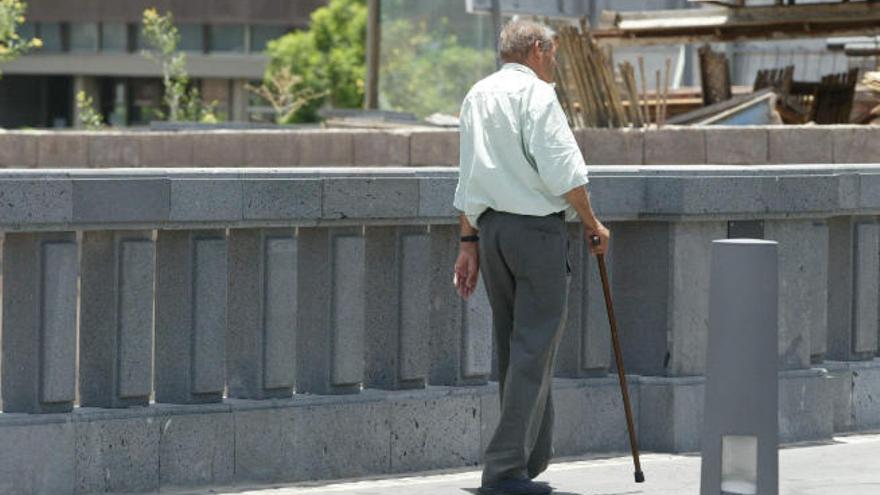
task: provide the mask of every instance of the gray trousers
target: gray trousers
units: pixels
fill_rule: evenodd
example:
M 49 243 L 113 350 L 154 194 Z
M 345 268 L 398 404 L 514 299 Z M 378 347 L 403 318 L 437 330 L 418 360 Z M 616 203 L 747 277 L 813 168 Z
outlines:
M 480 269 L 492 310 L 498 369 L 501 408 L 499 423 L 486 449 L 482 481 L 485 485 L 507 478 L 533 478 L 546 469 L 552 454 L 553 408 L 551 391 L 556 354 L 565 323 L 570 272 L 567 260 L 567 231 L 564 219 L 558 215 L 543 217 L 517 215 L 489 210 L 479 218 L 480 243 L 479 247 Z

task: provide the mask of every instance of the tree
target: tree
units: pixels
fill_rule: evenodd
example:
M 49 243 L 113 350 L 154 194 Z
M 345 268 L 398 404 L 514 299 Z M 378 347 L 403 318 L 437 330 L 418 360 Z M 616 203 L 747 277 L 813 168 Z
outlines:
M 85 91 L 80 91 L 76 94 L 75 101 L 78 118 L 80 125 L 88 130 L 100 130 L 105 126 L 101 114 L 94 109 L 94 104 L 93 99 L 86 94 Z
M 272 105 L 275 115 L 276 123 L 282 124 L 291 120 L 297 112 L 312 100 L 325 96 L 327 92 L 321 93 L 316 93 L 311 89 L 302 87 L 303 78 L 292 73 L 288 67 L 284 67 L 272 73 L 258 86 L 246 85 L 246 89 Z
M 290 33 L 269 43 L 267 51 L 270 61 L 264 79 L 269 82 L 285 69 L 302 80 L 299 89 L 314 94 L 326 93 L 325 96 L 312 99 L 289 117 L 287 122 L 317 121 L 317 109 L 326 102 L 337 108 L 360 108 L 363 104 L 365 79 L 365 46 L 367 11 L 365 0 L 331 0 L 327 6 L 317 9 L 312 13 L 309 30 Z
M 0 63 L 6 62 L 14 60 L 31 49 L 39 48 L 43 45 L 39 37 L 27 40 L 21 38 L 17 31 L 18 26 L 25 22 L 24 14 L 27 7 L 25 3 L 18 0 L 0 0 Z
M 481 50 L 462 45 L 455 34 L 451 33 L 445 18 L 435 28 L 429 28 L 426 19 L 413 23 L 410 19 L 399 19 L 383 24 L 383 35 L 381 89 L 383 103 L 393 110 L 411 112 L 422 118 L 436 112 L 457 114 L 464 96 L 472 84 L 495 69 L 495 56 L 492 50 L 485 49 Z
M 216 122 L 215 110 L 216 102 L 204 103 L 197 89 L 190 86 L 190 81 L 186 68 L 186 55 L 177 49 L 180 38 L 179 32 L 174 25 L 171 13 L 162 16 L 153 8 L 144 10 L 142 25 L 144 39 L 151 49 L 143 51 L 143 55 L 159 64 L 163 72 L 164 101 L 168 109 L 168 120 L 173 122 L 184 120 L 206 122 Z

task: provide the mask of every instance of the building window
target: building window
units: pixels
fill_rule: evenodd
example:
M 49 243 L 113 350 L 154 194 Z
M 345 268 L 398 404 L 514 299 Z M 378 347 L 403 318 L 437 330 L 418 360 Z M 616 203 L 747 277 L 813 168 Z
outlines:
M 124 52 L 128 51 L 128 26 L 124 23 L 106 22 L 101 25 L 101 50 L 105 52 Z
M 178 31 L 180 35 L 180 41 L 179 48 L 184 51 L 201 53 L 204 52 L 204 30 L 202 24 L 180 24 L 178 27 Z
M 70 23 L 69 27 L 70 45 L 70 50 L 76 52 L 97 52 L 98 48 L 98 23 L 76 23 Z
M 215 25 L 210 27 L 210 51 L 215 52 L 244 53 L 245 49 L 245 30 L 243 25 Z
M 60 23 L 44 22 L 38 24 L 38 35 L 43 43 L 42 51 L 49 52 L 61 52 L 64 48 L 62 32 L 62 26 Z
M 24 22 L 15 30 L 22 40 L 28 40 L 33 38 L 37 36 L 37 28 L 35 23 L 29 22 Z
M 268 42 L 278 38 L 292 30 L 286 26 L 254 25 L 250 27 L 250 52 L 255 53 L 259 53 L 266 50 Z

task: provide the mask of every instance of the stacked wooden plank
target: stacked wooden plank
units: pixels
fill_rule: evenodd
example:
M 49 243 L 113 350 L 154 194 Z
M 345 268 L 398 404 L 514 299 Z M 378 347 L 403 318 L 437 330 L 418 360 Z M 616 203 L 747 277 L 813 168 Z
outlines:
M 620 64 L 620 80 L 616 76 L 611 56 L 593 38 L 584 21 L 579 29 L 568 25 L 560 29 L 558 42 L 560 54 L 560 62 L 557 69 L 558 94 L 573 127 L 620 127 L 633 126 L 640 127 L 646 124 L 646 112 L 640 100 L 634 69 L 630 63 Z

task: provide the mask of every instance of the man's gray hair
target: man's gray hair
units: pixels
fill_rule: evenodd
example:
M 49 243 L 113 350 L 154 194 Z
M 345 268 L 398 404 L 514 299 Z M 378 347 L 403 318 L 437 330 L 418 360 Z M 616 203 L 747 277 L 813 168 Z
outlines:
M 525 59 L 536 41 L 540 42 L 542 50 L 549 51 L 556 33 L 546 25 L 531 21 L 514 19 L 506 24 L 501 30 L 499 42 L 499 54 L 502 61 L 507 62 L 520 62 Z

